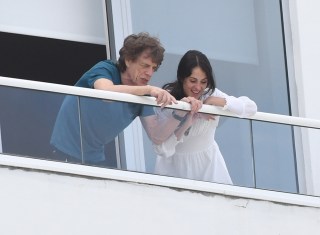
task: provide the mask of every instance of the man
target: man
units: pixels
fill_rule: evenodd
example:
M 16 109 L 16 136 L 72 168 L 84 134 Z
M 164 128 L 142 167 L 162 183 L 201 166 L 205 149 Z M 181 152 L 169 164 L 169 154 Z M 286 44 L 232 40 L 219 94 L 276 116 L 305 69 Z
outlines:
M 91 164 L 97 164 L 105 160 L 104 149 L 104 145 L 110 142 L 132 122 L 135 118 L 139 116 L 142 124 L 151 140 L 155 143 L 160 143 L 170 136 L 170 131 L 175 129 L 171 125 L 179 125 L 179 120 L 174 118 L 171 124 L 162 127 L 157 121 L 157 117 L 154 115 L 152 107 L 130 103 L 104 101 L 90 98 L 71 96 L 67 96 L 62 105 L 57 118 L 50 143 L 55 148 L 54 153 L 56 158 L 64 161 L 79 162 Z M 74 86 L 126 93 L 136 95 L 148 95 L 156 98 L 156 102 L 163 107 L 173 103 L 177 103 L 176 99 L 166 91 L 160 88 L 148 85 L 153 74 L 161 64 L 164 56 L 164 49 L 157 38 L 153 37 L 146 33 L 141 33 L 128 36 L 124 41 L 123 47 L 119 51 L 120 56 L 117 63 L 107 60 L 99 62 L 83 75 Z

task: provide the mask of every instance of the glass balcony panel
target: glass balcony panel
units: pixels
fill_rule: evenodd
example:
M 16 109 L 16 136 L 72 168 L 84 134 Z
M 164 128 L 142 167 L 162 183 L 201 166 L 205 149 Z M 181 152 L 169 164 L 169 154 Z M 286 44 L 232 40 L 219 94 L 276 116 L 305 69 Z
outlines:
M 146 172 L 152 173 L 204 181 L 229 184 L 228 180 L 222 179 L 225 175 L 225 171 L 228 171 L 233 184 L 250 187 L 254 187 L 255 183 L 254 179 L 251 124 L 249 120 L 211 115 L 215 119 L 208 119 L 209 114 L 201 114 L 199 113 L 192 123 L 191 129 L 189 127 L 182 136 L 182 142 L 178 144 L 177 137 L 177 130 L 170 130 L 172 136 L 159 147 L 161 149 L 155 148 L 145 134 L 144 143 L 146 160 Z M 168 113 L 167 117 L 168 125 L 173 122 L 172 115 L 172 110 L 164 108 L 161 113 Z M 159 166 L 166 169 L 158 170 Z M 220 176 L 218 171 L 223 171 Z
M 63 100 L 59 108 L 57 115 L 55 115 L 55 122 L 51 132 L 50 144 L 53 148 L 53 160 L 65 162 L 76 163 L 80 164 L 84 162 L 82 158 L 82 153 L 81 142 L 82 144 L 81 135 L 81 130 L 79 114 L 79 97 L 71 95 L 66 95 Z
M 175 162 L 179 174 L 173 171 L 164 172 L 158 170 L 159 158 L 169 161 L 176 152 L 189 157 L 195 154 L 199 159 L 199 153 L 204 153 L 215 138 L 223 160 L 232 180 L 233 185 L 271 190 L 294 193 L 313 194 L 308 191 L 300 189 L 299 180 L 307 180 L 309 172 L 304 172 L 304 166 L 309 164 L 307 155 L 316 154 L 305 150 L 310 146 L 316 145 L 320 134 L 318 129 L 239 118 L 204 114 L 199 114 L 193 119 L 189 119 L 190 113 L 186 111 L 155 107 L 148 105 L 60 94 L 56 93 L 0 86 L 0 103 L 1 147 L 4 154 L 66 162 L 65 156 L 55 149 L 52 144 L 58 142 L 52 140 L 61 138 L 63 145 L 55 145 L 65 154 L 78 159 L 78 161 L 67 161 L 73 163 L 140 172 L 221 183 L 220 181 L 204 177 L 197 178 L 184 173 L 184 169 L 193 169 L 196 163 L 193 159 L 185 162 L 183 158 Z M 144 129 L 136 115 L 146 115 L 142 119 L 153 119 L 158 121 L 151 129 Z M 191 127 L 185 129 L 180 136 L 183 142 L 176 141 L 179 134 L 177 130 L 190 121 Z M 211 174 L 216 159 L 208 157 L 206 164 L 210 167 L 206 170 Z M 72 128 L 73 140 L 65 139 L 67 130 Z M 71 145 L 75 151 L 69 151 L 67 147 Z M 298 165 L 295 159 L 301 161 Z M 166 144 L 165 148 L 158 147 Z M 55 126 L 56 122 L 62 125 Z M 67 110 L 67 115 L 62 114 Z M 99 149 L 96 153 L 93 149 Z M 156 140 L 157 144 L 152 143 Z
M 0 115 L 1 137 L 1 152 L 6 154 L 34 158 L 91 165 L 96 165 L 94 161 L 83 153 L 87 153 L 83 149 L 81 135 L 81 127 L 86 127 L 80 124 L 79 106 L 83 107 L 80 101 L 82 99 L 89 100 L 94 104 L 103 102 L 97 99 L 81 98 L 77 96 L 67 95 L 56 93 L 25 89 L 0 86 L 0 104 L 1 110 Z M 106 154 L 111 155 L 104 161 L 99 163 L 99 166 L 107 167 L 117 167 L 115 152 L 115 142 L 113 138 L 104 147 Z M 87 116 L 98 117 L 98 109 L 94 109 L 97 105 L 93 105 L 90 110 L 84 109 Z M 83 136 L 87 136 L 87 130 L 85 130 Z
M 272 123 L 253 121 L 253 128 L 254 156 L 256 178 L 256 187 L 258 188 L 297 193 L 298 189 L 297 174 L 294 145 L 293 130 L 292 126 L 288 125 Z
M 251 120 L 243 119 L 220 116 L 220 122 L 216 132 L 216 140 L 224 157 L 234 184 L 234 185 L 250 187 L 255 187 L 254 168 L 253 148 L 252 141 L 252 131 Z
M 125 123 L 126 118 L 135 119 L 132 117 L 128 117 L 129 113 L 126 111 L 133 106 L 137 106 L 140 104 L 133 104 L 122 102 L 83 97 L 79 97 L 79 103 L 81 126 L 81 145 L 83 163 L 96 166 L 114 168 L 121 167 L 117 165 L 119 156 L 117 156 L 116 142 L 116 138 L 129 123 Z
M 55 121 L 58 112 L 65 95 L 56 93 L 44 92 L 32 90 L 0 86 L 0 106 L 1 108 L 0 117 L 2 148 L 3 153 L 27 157 L 46 159 L 50 159 L 52 156 L 53 149 L 50 143 L 51 134 Z

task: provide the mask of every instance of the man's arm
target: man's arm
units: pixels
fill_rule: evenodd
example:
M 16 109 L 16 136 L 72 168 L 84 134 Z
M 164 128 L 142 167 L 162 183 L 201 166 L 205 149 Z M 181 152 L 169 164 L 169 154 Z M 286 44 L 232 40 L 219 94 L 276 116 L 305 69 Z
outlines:
M 157 104 L 161 104 L 161 108 L 167 105 L 171 105 L 173 103 L 177 103 L 176 99 L 168 92 L 167 91 L 157 87 L 148 85 L 143 86 L 123 85 L 114 85 L 112 81 L 108 79 L 104 78 L 101 78 L 94 82 L 94 88 L 97 89 L 111 91 L 124 93 L 136 95 L 149 95 L 156 98 L 156 100 Z

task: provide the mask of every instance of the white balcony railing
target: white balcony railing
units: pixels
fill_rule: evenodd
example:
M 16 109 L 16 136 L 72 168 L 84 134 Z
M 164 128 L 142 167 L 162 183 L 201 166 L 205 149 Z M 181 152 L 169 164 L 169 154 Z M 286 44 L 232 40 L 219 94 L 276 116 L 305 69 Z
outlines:
M 64 85 L 41 82 L 26 80 L 4 77 L 0 77 L 0 85 L 4 86 L 28 89 L 41 91 L 54 92 L 62 94 L 67 94 L 81 96 L 104 99 L 121 101 L 126 102 L 137 103 L 149 105 L 158 106 L 155 101 L 154 97 L 137 96 L 128 94 L 106 91 L 83 88 Z M 320 120 L 313 119 L 307 118 L 297 117 L 261 112 L 257 112 L 257 114 L 247 119 L 276 123 L 292 125 L 304 127 L 320 129 Z M 200 112 L 216 114 L 226 116 L 235 117 L 237 116 L 227 111 L 222 110 L 213 106 L 204 105 Z M 184 102 L 179 102 L 178 104 L 174 104 L 166 107 L 184 110 L 190 110 L 189 105 Z
M 30 90 L 49 92 L 54 93 L 96 98 L 126 102 L 143 104 L 157 106 L 154 98 L 152 97 L 136 96 L 127 94 L 90 89 L 63 85 L 40 82 L 4 77 L 0 77 L 0 86 L 6 87 L 19 88 Z M 320 129 L 320 120 L 275 114 L 259 112 L 254 116 L 249 118 L 249 120 L 288 125 L 295 127 L 302 127 L 314 129 Z M 311 179 L 313 182 L 311 187 L 309 181 L 310 177 L 298 172 L 298 177 L 306 181 L 302 187 L 300 186 L 301 193 L 306 194 L 317 195 L 316 191 L 319 190 L 317 184 L 316 179 Z M 200 112 L 208 113 L 230 117 L 238 118 L 228 111 L 224 111 L 216 107 L 204 105 Z M 173 109 L 189 110 L 189 105 L 183 102 L 178 102 L 180 103 L 167 106 Z M 298 168 L 309 164 L 311 163 L 300 162 L 306 159 L 306 157 L 297 161 Z M 15 165 L 13 161 L 8 159 L 8 164 Z M 304 146 L 302 152 L 313 152 L 311 151 L 306 151 Z M 189 186 L 184 185 L 183 187 L 191 189 Z M 5 125 L 5 124 L 0 121 L 1 126 Z M 28 159 L 23 160 L 24 165 Z M 232 190 L 232 186 L 231 188 L 227 186 L 228 190 Z M 301 172 L 307 172 L 305 168 Z M 307 157 L 312 159 L 312 155 Z M 83 172 L 81 173 L 85 175 L 87 173 Z M 180 179 L 171 179 L 173 181 Z M 203 182 L 206 186 L 209 184 Z M 312 190 L 308 189 L 310 186 Z M 3 161 L 2 164 L 6 164 Z M 43 163 L 39 164 L 43 166 Z M 53 164 L 52 162 L 47 164 Z M 124 174 L 130 174 L 129 172 Z M 1 144 L 0 149 L 1 151 Z

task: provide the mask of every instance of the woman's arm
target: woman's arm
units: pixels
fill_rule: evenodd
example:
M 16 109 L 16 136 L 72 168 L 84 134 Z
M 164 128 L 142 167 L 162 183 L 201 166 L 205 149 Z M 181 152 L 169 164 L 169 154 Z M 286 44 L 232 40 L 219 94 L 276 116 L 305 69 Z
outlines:
M 191 129 L 192 124 L 194 121 L 197 115 L 198 114 L 194 114 L 188 113 L 185 118 L 180 124 L 177 128 L 174 133 L 178 141 L 182 139 L 183 135 L 187 132 L 190 127 Z
M 175 148 L 177 145 L 179 143 L 183 142 L 183 139 L 182 139 L 179 141 L 178 141 L 176 136 L 174 135 L 176 134 L 172 134 L 168 139 L 160 144 L 154 144 L 153 142 L 153 146 L 155 153 L 159 156 L 164 157 L 168 157 L 172 156 L 175 152 Z
M 213 95 L 205 99 L 204 104 L 214 105 L 216 106 L 223 107 L 224 110 L 226 110 L 230 111 L 234 113 L 240 117 L 248 117 L 254 115 L 257 111 L 257 106 L 255 102 L 249 98 L 245 96 L 238 97 L 230 96 L 225 93 L 224 93 L 219 90 L 217 88 Z
M 213 96 L 209 96 L 209 97 L 205 99 L 203 103 L 208 105 L 212 105 L 222 107 L 224 107 L 226 104 L 227 103 L 226 98 L 219 97 Z
M 181 121 L 176 118 L 172 115 L 173 110 L 165 110 L 163 111 L 168 112 L 168 117 L 164 118 L 158 115 L 157 114 L 144 117 L 140 117 L 141 122 L 147 134 L 151 141 L 155 144 L 161 144 L 171 136 L 179 125 L 180 125 Z M 183 116 L 180 116 L 183 118 L 184 114 Z
M 193 97 L 186 97 L 180 100 L 186 102 L 190 104 L 190 111 L 163 109 L 155 108 L 155 115 L 144 117 L 140 118 L 143 126 L 152 142 L 156 144 L 160 144 L 170 137 L 181 123 L 182 121 L 186 121 L 185 117 L 189 114 L 192 115 L 197 113 L 202 106 L 202 101 L 194 99 Z
M 186 132 L 191 126 L 193 122 L 195 117 L 198 114 L 193 114 L 189 113 L 184 119 L 176 129 L 172 135 L 160 144 L 157 144 L 153 143 L 153 146 L 156 153 L 160 156 L 164 157 L 168 157 L 172 156 L 175 152 L 175 147 L 176 149 L 177 144 L 183 142 L 183 137 Z

